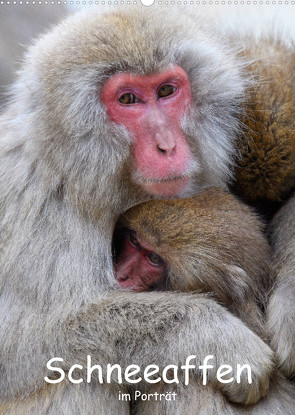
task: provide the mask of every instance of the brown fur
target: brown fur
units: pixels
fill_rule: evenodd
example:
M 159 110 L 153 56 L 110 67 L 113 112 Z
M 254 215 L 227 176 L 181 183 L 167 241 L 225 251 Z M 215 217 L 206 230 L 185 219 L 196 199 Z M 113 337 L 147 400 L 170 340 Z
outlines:
M 119 226 L 125 226 L 135 231 L 141 240 L 154 248 L 155 252 L 164 259 L 168 267 L 168 274 L 171 285 L 174 290 L 190 291 L 195 290 L 214 293 L 219 301 L 240 317 L 263 337 L 262 318 L 258 311 L 257 304 L 264 305 L 266 299 L 266 295 L 272 284 L 269 267 L 271 255 L 270 247 L 263 232 L 264 227 L 262 223 L 249 207 L 238 201 L 235 197 L 221 189 L 208 188 L 193 198 L 177 200 L 161 200 L 147 202 L 130 209 L 122 216 Z M 252 321 L 250 315 L 256 311 L 258 313 Z
M 247 58 L 254 58 L 254 62 L 249 67 L 249 76 L 254 76 L 257 83 L 249 90 L 249 96 L 245 110 L 246 114 L 243 120 L 244 128 L 244 134 L 240 141 L 240 157 L 237 161 L 237 166 L 235 170 L 235 185 L 234 190 L 248 202 L 254 202 L 258 199 L 273 202 L 281 202 L 295 186 L 295 118 L 294 114 L 295 102 L 295 51 L 293 46 L 288 47 L 278 40 L 264 38 L 260 40 L 244 53 Z

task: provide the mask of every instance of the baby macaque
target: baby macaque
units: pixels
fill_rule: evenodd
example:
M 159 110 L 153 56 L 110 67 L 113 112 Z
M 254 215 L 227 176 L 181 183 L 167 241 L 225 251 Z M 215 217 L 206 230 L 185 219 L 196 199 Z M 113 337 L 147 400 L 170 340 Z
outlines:
M 202 292 L 212 296 L 265 341 L 270 342 L 266 332 L 265 315 L 264 311 L 268 294 L 273 284 L 269 266 L 271 258 L 271 249 L 264 232 L 264 224 L 249 207 L 224 190 L 214 187 L 204 190 L 195 197 L 175 200 L 156 200 L 147 202 L 132 208 L 120 217 L 114 237 L 115 269 L 116 279 L 121 287 L 135 291 L 141 291 L 154 289 Z M 228 407 L 228 413 L 253 415 L 270 414 L 280 406 L 280 410 L 286 415 L 294 414 L 294 385 L 286 380 L 279 370 L 275 370 L 271 379 L 269 394 L 253 408 Z M 143 413 L 140 406 L 137 413 Z
M 250 208 L 222 189 L 212 187 L 203 191 L 195 197 L 177 200 L 157 200 L 144 203 L 130 209 L 120 218 L 114 240 L 116 279 L 122 288 L 128 288 L 134 291 L 143 291 L 151 289 L 168 289 L 186 291 L 194 290 L 211 293 L 224 305 L 259 335 L 263 335 L 263 310 L 267 294 L 272 284 L 269 271 L 270 248 L 263 231 L 263 224 Z

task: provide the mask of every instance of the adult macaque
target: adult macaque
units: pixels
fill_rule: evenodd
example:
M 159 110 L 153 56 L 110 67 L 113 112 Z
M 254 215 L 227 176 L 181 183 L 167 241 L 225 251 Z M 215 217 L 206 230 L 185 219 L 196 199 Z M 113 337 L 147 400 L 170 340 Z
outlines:
M 111 383 L 83 382 L 76 386 L 66 381 L 50 386 L 43 378 L 53 376 L 51 370 L 46 370 L 46 362 L 56 356 L 62 357 L 61 368 L 68 372 L 74 363 L 85 367 L 88 354 L 102 366 L 119 362 L 123 370 L 132 363 L 144 368 L 155 361 L 162 368 L 171 364 L 181 365 L 191 353 L 203 358 L 211 353 L 215 358 L 207 389 L 199 387 L 200 375 L 192 382 L 193 394 L 177 396 L 178 410 L 192 406 L 191 414 L 230 414 L 225 396 L 234 403 L 253 404 L 267 393 L 273 366 L 271 350 L 254 332 L 213 299 L 201 294 L 115 292 L 111 247 L 113 229 L 119 215 L 132 206 L 151 198 L 190 196 L 211 185 L 227 187 L 237 149 L 240 116 L 248 84 L 244 61 L 200 20 L 171 8 L 128 8 L 97 15 L 93 10 L 70 17 L 38 40 L 28 51 L 18 78 L 12 89 L 12 99 L 0 118 L 0 219 L 1 223 L 0 268 L 0 372 L 0 415 L 101 414 L 130 414 L 128 402 L 118 400 L 118 388 L 124 391 L 125 383 L 121 386 L 113 378 Z M 240 382 L 216 383 L 216 370 L 225 360 L 235 367 L 239 364 L 250 364 L 254 382 L 250 385 L 245 375 Z M 144 411 L 149 412 L 152 404 L 146 401 Z M 287 414 L 278 407 L 277 414 Z
M 121 287 L 139 291 L 156 288 L 210 293 L 231 312 L 241 319 L 247 326 L 267 341 L 264 314 L 267 296 L 273 284 L 269 266 L 271 261 L 270 248 L 263 230 L 263 225 L 251 209 L 223 190 L 213 187 L 203 191 L 193 198 L 174 200 L 159 200 L 146 202 L 129 209 L 119 220 L 114 240 L 115 249 L 117 253 L 115 275 Z M 228 409 L 231 414 L 247 413 L 251 414 L 274 413 L 294 414 L 295 402 L 295 385 L 289 382 L 276 372 L 268 396 L 258 403 L 255 407 L 246 409 L 232 408 Z M 167 413 L 176 407 L 170 407 L 168 402 L 166 409 Z M 146 413 L 143 408 L 139 407 L 138 414 Z M 272 412 L 280 404 L 279 412 Z M 180 387 L 179 393 L 184 393 Z

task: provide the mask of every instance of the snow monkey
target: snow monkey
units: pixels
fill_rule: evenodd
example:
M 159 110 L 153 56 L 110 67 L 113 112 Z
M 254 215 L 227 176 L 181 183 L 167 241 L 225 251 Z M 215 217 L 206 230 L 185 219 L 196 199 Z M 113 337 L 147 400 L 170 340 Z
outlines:
M 115 258 L 115 276 L 121 287 L 140 292 L 150 289 L 208 292 L 213 293 L 216 299 L 245 322 L 255 332 L 265 338 L 262 317 L 259 307 L 264 308 L 267 295 L 273 284 L 270 271 L 271 250 L 264 232 L 264 225 L 253 210 L 223 189 L 212 187 L 204 190 L 194 197 L 175 200 L 158 200 L 145 202 L 130 209 L 121 216 L 115 230 L 114 244 Z
M 119 215 L 131 207 L 152 198 L 175 198 L 194 195 L 207 186 L 227 187 L 232 175 L 234 160 L 238 153 L 241 116 L 249 85 L 245 58 L 235 53 L 231 44 L 202 20 L 175 8 L 142 8 L 125 7 L 102 13 L 83 11 L 69 17 L 40 38 L 29 48 L 12 91 L 12 96 L 0 119 L 0 314 L 0 414 L 11 415 L 81 415 L 130 414 L 129 403 L 118 399 L 118 390 L 123 391 L 130 385 L 123 377 L 122 385 L 115 375 L 101 380 L 94 372 L 89 384 L 85 375 L 88 359 L 104 368 L 119 363 L 123 372 L 132 364 L 141 367 L 140 375 L 149 364 L 156 363 L 161 371 L 170 364 L 183 365 L 189 355 L 214 356 L 214 367 L 208 375 L 208 387 L 202 387 L 201 375 L 196 373 L 188 389 L 182 383 L 172 413 L 208 414 L 229 414 L 232 409 L 228 401 L 238 404 L 253 404 L 267 394 L 273 369 L 273 353 L 266 343 L 244 323 L 214 299 L 202 293 L 160 292 L 123 292 L 115 289 L 111 245 L 114 227 Z M 243 371 L 241 382 L 220 383 L 216 379 L 217 370 L 226 361 L 234 368 L 239 364 L 250 364 L 252 371 L 252 384 Z M 151 402 L 143 402 L 142 413 L 155 413 Z M 276 415 L 287 415 L 286 407 L 278 405 Z M 149 385 L 143 381 L 136 388 L 146 390 Z M 56 357 L 60 359 L 52 366 L 46 362 Z M 157 413 L 166 413 L 159 405 Z
M 121 216 L 116 228 L 114 240 L 115 260 L 115 275 L 120 287 L 140 292 L 150 289 L 189 291 L 213 294 L 216 299 L 232 313 L 242 320 L 247 326 L 267 342 L 264 313 L 267 297 L 273 285 L 270 268 L 271 258 L 271 250 L 264 231 L 264 225 L 253 210 L 222 189 L 212 187 L 204 190 L 194 197 L 175 200 L 157 200 L 145 202 L 130 209 Z M 294 414 L 295 402 L 295 385 L 289 382 L 280 374 L 276 374 L 268 396 L 253 408 L 233 409 L 231 413 L 271 413 L 278 404 L 284 407 L 284 414 Z

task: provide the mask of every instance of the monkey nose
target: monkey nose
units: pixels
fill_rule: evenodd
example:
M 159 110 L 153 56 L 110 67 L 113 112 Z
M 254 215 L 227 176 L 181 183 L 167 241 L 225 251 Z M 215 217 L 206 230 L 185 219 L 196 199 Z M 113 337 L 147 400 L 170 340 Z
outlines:
M 161 131 L 157 133 L 156 134 L 156 140 L 157 148 L 158 152 L 164 155 L 171 156 L 175 153 L 176 147 L 176 143 L 173 135 L 171 131 L 167 130 L 165 131 L 164 132 L 162 128 Z

